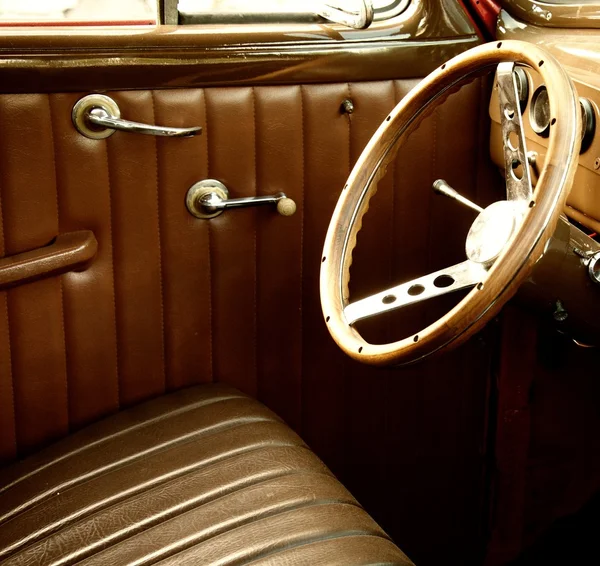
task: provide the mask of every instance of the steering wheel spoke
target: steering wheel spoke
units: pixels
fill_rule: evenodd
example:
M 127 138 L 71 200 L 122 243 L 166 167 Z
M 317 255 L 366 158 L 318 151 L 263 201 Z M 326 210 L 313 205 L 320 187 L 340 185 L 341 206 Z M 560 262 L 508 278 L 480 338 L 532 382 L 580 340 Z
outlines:
M 526 143 L 514 71 L 515 65 L 511 62 L 503 62 L 498 65 L 496 74 L 498 96 L 500 107 L 500 114 L 504 153 L 505 173 L 508 200 L 515 200 L 530 201 L 533 193 L 527 153 Z
M 409 281 L 357 301 L 346 306 L 344 310 L 344 315 L 348 324 L 352 324 L 360 320 L 439 296 L 456 291 L 472 287 L 484 280 L 487 272 L 481 264 L 468 260 L 461 263 Z

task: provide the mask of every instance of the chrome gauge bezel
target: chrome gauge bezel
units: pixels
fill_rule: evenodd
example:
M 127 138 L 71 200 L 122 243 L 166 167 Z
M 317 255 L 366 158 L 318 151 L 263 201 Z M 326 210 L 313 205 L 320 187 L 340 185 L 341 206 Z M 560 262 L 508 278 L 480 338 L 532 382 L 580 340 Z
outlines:
M 551 119 L 549 101 L 547 89 L 545 85 L 540 85 L 535 91 L 532 97 L 529 113 L 529 120 L 532 130 L 537 134 L 543 137 L 548 137 L 550 128 L 550 123 Z M 538 112 L 540 110 L 546 114 L 544 121 L 540 121 L 540 116 Z

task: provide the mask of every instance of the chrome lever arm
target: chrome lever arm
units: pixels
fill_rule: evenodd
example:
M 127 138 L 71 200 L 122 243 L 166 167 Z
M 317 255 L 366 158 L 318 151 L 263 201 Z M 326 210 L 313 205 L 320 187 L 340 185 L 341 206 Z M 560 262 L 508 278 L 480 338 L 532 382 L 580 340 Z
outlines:
M 282 192 L 266 196 L 246 197 L 230 199 L 228 189 L 219 181 L 212 179 L 208 179 L 194 184 L 188 191 L 186 198 L 186 205 L 190 213 L 198 218 L 208 219 L 217 216 L 228 209 L 247 207 L 272 204 L 276 205 L 277 212 L 283 216 L 292 216 L 296 210 L 296 203 Z
M 103 108 L 94 108 L 88 113 L 87 120 L 96 126 L 134 133 L 158 136 L 175 137 L 187 137 L 196 135 L 201 132 L 202 127 L 182 128 L 169 127 L 145 124 L 126 120 L 109 115 Z
M 285 194 L 281 192 L 274 195 L 250 197 L 246 197 L 231 199 L 226 199 L 221 197 L 215 192 L 204 196 L 200 200 L 200 205 L 209 213 L 236 208 L 241 208 L 269 204 L 277 204 L 287 198 Z
M 176 137 L 190 137 L 201 133 L 202 127 L 181 128 L 151 125 L 125 120 L 120 117 L 120 109 L 113 99 L 105 95 L 93 94 L 80 99 L 73 107 L 72 120 L 77 130 L 85 136 L 94 139 L 103 139 L 110 136 L 117 130 L 126 132 L 157 136 Z
M 445 196 L 460 203 L 461 204 L 473 210 L 478 213 L 483 212 L 483 208 L 463 196 L 450 186 L 446 181 L 442 179 L 437 179 L 433 184 L 433 190 L 437 193 Z

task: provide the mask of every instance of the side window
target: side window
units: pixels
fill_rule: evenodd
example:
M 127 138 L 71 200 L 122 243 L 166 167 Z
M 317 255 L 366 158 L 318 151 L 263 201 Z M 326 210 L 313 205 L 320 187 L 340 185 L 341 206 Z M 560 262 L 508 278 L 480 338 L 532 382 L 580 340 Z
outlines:
M 178 21 L 184 24 L 240 22 L 267 22 L 318 21 L 318 15 L 325 16 L 340 11 L 352 14 L 357 14 L 365 0 L 316 0 L 307 3 L 297 0 L 177 0 L 164 0 L 165 4 L 173 4 L 177 3 Z M 374 14 L 373 21 L 384 20 L 399 15 L 408 7 L 410 0 L 366 0 L 372 6 Z M 171 13 L 176 12 L 173 7 Z
M 116 24 L 125 22 L 147 24 L 156 22 L 156 0 L 0 0 L 0 24 L 22 24 L 72 23 L 85 24 L 112 23 Z
M 367 4 L 372 4 L 374 21 L 385 20 L 400 14 L 407 8 L 411 0 L 315 0 L 307 4 L 298 0 L 0 0 L 0 25 L 29 24 L 33 25 L 56 24 L 111 24 L 128 23 L 151 24 L 157 22 L 157 6 L 161 12 L 160 23 L 175 24 L 232 23 L 249 23 L 306 22 L 323 20 L 340 21 L 340 13 L 355 14 Z

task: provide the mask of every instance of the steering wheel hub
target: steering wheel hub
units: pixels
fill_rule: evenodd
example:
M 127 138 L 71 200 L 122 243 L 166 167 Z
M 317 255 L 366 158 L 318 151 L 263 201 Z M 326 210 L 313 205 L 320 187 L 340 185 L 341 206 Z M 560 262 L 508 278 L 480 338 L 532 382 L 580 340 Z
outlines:
M 507 244 L 514 232 L 517 225 L 517 217 L 515 203 L 507 201 L 499 201 L 492 204 L 482 211 L 473 223 L 467 236 L 465 249 L 468 259 L 487 267 L 493 264 Z

